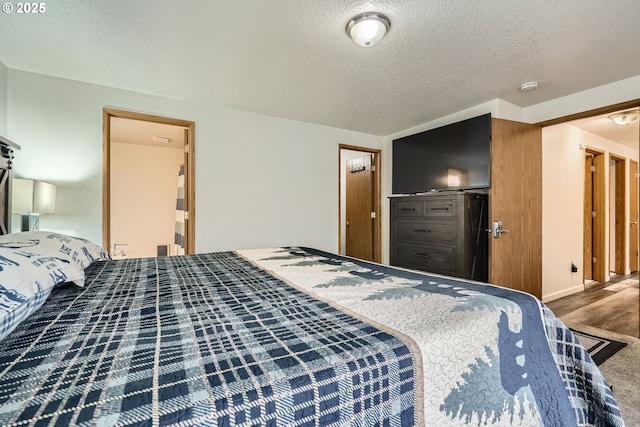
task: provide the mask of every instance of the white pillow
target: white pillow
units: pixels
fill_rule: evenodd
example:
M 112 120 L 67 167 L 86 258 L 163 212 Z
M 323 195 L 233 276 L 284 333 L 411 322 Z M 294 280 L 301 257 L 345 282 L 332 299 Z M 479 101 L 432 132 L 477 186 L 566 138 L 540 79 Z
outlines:
M 19 233 L 0 236 L 0 341 L 5 337 L 26 318 L 43 304 L 56 284 L 66 282 L 73 282 L 82 286 L 85 280 L 84 265 L 89 265 L 90 261 L 104 255 L 100 251 L 85 241 L 51 233 Z
M 72 282 L 79 286 L 84 286 L 84 269 L 97 260 L 110 258 L 109 254 L 101 247 L 85 239 L 79 238 L 57 233 L 44 231 L 16 233 L 0 236 L 0 250 L 15 254 L 12 256 L 32 257 L 32 266 L 49 259 L 55 259 L 59 261 L 58 265 L 65 271 L 66 276 L 62 282 Z M 77 266 L 77 269 L 68 269 L 65 265 Z M 38 261 L 39 257 L 45 259 Z

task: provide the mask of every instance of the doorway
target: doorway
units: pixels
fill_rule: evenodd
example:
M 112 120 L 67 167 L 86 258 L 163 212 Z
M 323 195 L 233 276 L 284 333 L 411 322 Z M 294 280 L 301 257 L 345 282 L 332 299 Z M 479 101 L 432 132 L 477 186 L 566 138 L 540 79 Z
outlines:
M 105 108 L 103 114 L 103 244 L 114 258 L 144 257 L 194 253 L 195 207 L 193 122 Z
M 546 290 L 559 290 L 548 294 L 554 297 L 595 282 L 608 282 L 611 272 L 620 271 L 622 275 L 629 273 L 629 207 L 632 203 L 628 177 L 629 161 L 637 160 L 640 131 L 637 121 L 622 126 L 613 120 L 612 116 L 619 112 L 637 110 L 640 103 L 639 99 L 596 109 L 540 123 L 548 135 L 546 161 L 561 167 L 550 168 L 547 177 L 549 184 L 553 184 L 552 179 L 557 179 L 559 186 L 549 185 L 550 189 L 562 188 L 557 192 L 549 191 L 554 197 L 545 198 L 557 202 L 569 201 L 568 209 L 582 216 L 583 221 L 570 223 L 571 215 L 558 216 L 547 223 L 554 223 L 547 236 L 551 241 L 559 233 L 567 233 L 562 245 L 558 245 L 566 254 L 575 253 L 578 257 L 578 262 L 569 257 L 571 276 L 558 261 L 560 257 L 546 257 L 544 261 L 553 266 L 553 273 L 547 273 Z M 549 253 L 562 255 L 557 247 L 547 245 Z M 576 198 L 570 197 L 581 193 L 579 203 L 584 204 L 579 212 Z M 567 286 L 555 286 L 555 283 L 575 284 L 571 289 Z M 567 194 L 567 198 L 562 198 L 561 194 Z M 578 276 L 572 273 L 583 273 Z
M 339 253 L 368 261 L 381 262 L 380 184 L 381 180 L 380 167 L 380 150 L 339 144 Z

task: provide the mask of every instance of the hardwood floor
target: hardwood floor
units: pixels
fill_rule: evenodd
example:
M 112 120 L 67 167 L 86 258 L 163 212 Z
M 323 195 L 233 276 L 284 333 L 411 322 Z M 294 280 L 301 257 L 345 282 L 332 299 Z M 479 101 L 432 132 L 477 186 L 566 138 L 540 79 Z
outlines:
M 547 303 L 546 304 L 562 321 L 568 320 L 572 322 L 587 325 L 622 334 L 640 338 L 640 303 L 639 274 L 637 272 L 630 275 L 612 277 L 611 281 L 587 286 L 585 290 Z

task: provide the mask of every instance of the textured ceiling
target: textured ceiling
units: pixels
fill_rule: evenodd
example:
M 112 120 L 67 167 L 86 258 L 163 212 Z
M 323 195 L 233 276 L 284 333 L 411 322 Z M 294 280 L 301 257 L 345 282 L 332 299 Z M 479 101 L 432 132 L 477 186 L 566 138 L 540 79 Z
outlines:
M 257 1 L 209 0 L 112 0 L 106 1 L 62 0 L 46 2 L 46 13 L 37 15 L 0 14 L 0 61 L 12 68 L 180 99 L 216 103 L 239 109 L 381 135 L 387 135 L 496 98 L 524 107 L 639 74 L 640 1 L 634 0 L 486 0 L 482 1 L 408 0 L 353 1 L 341 0 L 263 0 Z M 363 11 L 383 12 L 391 19 L 391 31 L 373 48 L 359 48 L 345 34 L 345 25 L 352 16 Z M 540 81 L 539 90 L 521 94 L 519 84 L 532 80 Z

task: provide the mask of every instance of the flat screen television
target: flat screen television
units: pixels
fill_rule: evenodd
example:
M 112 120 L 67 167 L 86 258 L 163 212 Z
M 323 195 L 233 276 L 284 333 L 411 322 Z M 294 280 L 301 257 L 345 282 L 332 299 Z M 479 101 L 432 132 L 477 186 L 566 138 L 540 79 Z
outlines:
M 394 140 L 392 146 L 393 157 L 392 164 L 392 194 L 411 194 L 435 191 L 488 188 L 490 184 L 491 148 L 491 114 L 483 115 Z

